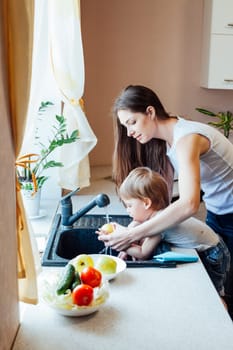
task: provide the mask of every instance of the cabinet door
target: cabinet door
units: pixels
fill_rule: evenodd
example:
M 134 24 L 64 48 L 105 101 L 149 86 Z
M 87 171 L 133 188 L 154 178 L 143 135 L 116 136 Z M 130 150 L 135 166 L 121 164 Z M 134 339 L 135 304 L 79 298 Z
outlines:
M 233 36 L 223 35 L 212 35 L 211 43 L 210 48 L 209 64 L 208 81 L 208 85 L 205 87 L 220 89 L 233 89 Z
M 211 31 L 212 33 L 227 34 L 233 34 L 233 0 L 212 0 L 212 20 Z

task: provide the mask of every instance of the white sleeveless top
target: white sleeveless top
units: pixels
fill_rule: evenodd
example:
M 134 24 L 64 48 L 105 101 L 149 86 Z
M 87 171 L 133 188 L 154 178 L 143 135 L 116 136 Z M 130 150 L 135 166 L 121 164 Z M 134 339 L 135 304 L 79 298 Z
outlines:
M 161 235 L 162 239 L 172 244 L 177 247 L 184 248 L 196 249 L 198 251 L 203 251 L 211 247 L 216 246 L 219 242 L 219 237 L 208 225 L 201 221 L 193 217 L 192 217 L 170 228 L 163 231 Z
M 178 117 L 178 120 L 174 127 L 173 142 L 172 147 L 166 152 L 175 170 L 179 175 L 179 167 L 176 156 L 176 147 L 177 141 L 187 134 L 199 134 L 208 138 L 210 142 L 210 147 L 208 151 L 200 157 L 201 187 L 204 193 L 203 199 L 205 203 L 207 210 L 219 215 L 229 213 L 233 213 L 233 145 L 226 137 L 213 127 L 203 123 L 191 121 Z

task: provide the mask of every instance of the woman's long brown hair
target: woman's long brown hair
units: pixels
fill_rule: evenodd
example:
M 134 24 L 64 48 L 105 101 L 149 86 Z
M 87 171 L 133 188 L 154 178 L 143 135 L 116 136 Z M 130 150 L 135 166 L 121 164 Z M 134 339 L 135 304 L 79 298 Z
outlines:
M 132 112 L 137 112 L 146 113 L 147 106 L 154 106 L 158 119 L 167 119 L 169 116 L 156 94 L 151 90 L 143 86 L 137 85 L 134 86 L 130 85 L 117 98 L 113 107 L 113 121 L 115 144 L 113 155 L 113 178 L 118 188 L 127 176 L 131 170 L 137 167 L 146 166 L 159 173 L 164 177 L 168 185 L 170 196 L 171 196 L 173 180 L 173 168 L 166 154 L 166 141 L 159 139 L 153 139 L 145 144 L 141 144 L 132 137 L 128 137 L 126 128 L 120 124 L 117 114 L 118 110 L 129 110 Z

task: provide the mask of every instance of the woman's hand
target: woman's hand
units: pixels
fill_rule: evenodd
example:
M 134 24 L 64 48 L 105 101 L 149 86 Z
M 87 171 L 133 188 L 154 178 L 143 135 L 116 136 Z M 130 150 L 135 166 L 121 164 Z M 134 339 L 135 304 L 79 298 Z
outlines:
M 112 223 L 114 227 L 114 231 L 110 234 L 107 234 L 103 231 L 99 231 L 95 232 L 99 235 L 98 239 L 104 242 L 105 246 L 107 247 L 109 246 L 118 251 L 126 250 L 129 246 L 130 246 L 131 242 L 128 236 L 129 236 L 129 231 L 128 227 L 125 227 L 117 223 Z

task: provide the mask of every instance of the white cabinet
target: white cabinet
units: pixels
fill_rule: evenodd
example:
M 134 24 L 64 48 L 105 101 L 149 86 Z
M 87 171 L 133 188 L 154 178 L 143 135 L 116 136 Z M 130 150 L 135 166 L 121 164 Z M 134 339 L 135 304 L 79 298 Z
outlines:
M 203 34 L 202 56 L 201 77 L 201 86 L 206 88 L 219 89 L 233 89 L 233 0 L 204 0 Z

